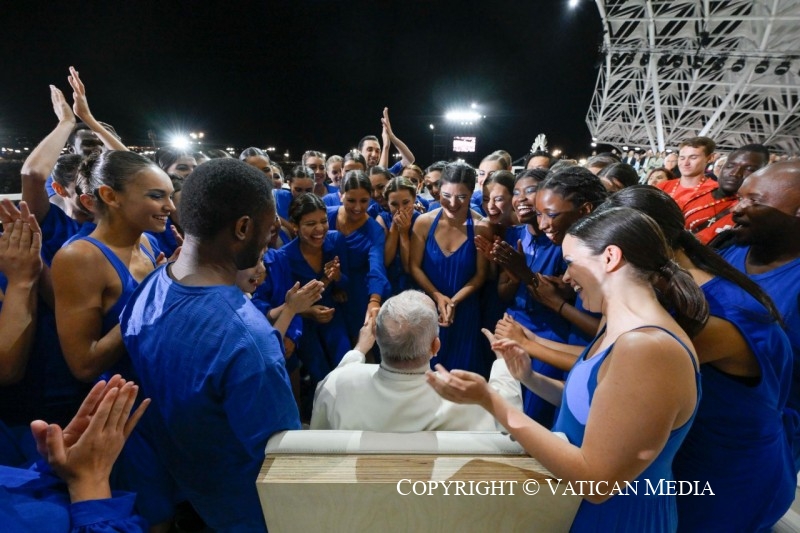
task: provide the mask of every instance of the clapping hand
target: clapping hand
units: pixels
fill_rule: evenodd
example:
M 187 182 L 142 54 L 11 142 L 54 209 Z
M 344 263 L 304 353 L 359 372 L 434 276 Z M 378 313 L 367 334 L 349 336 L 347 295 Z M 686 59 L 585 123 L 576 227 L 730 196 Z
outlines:
M 0 205 L 0 218 L 3 224 L 3 232 L 0 236 L 0 271 L 6 276 L 9 284 L 31 284 L 38 279 L 43 267 L 41 256 L 42 237 L 41 230 L 34 215 L 30 213 L 26 202 L 22 201 L 18 210 L 10 200 L 4 199 Z
M 312 280 L 301 287 L 299 282 L 296 282 L 293 287 L 289 289 L 286 294 L 285 299 L 286 306 L 296 314 L 305 313 L 321 298 L 326 286 L 320 281 L 316 280 Z

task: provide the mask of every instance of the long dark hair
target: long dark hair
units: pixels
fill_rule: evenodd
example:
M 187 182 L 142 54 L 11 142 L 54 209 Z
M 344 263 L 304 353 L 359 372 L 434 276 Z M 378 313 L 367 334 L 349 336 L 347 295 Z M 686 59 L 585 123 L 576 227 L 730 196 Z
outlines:
M 636 209 L 650 216 L 657 222 L 664 234 L 670 247 L 674 250 L 682 249 L 692 263 L 705 272 L 725 279 L 739 286 L 761 303 L 765 307 L 772 319 L 782 322 L 780 313 L 767 293 L 757 284 L 746 275 L 731 265 L 710 248 L 699 242 L 695 236 L 685 229 L 685 221 L 682 211 L 670 196 L 658 188 L 646 185 L 635 185 L 619 191 L 608 198 L 601 208 L 628 207 Z
M 651 217 L 636 209 L 625 207 L 612 207 L 593 212 L 579 220 L 569 228 L 568 234 L 578 239 L 594 254 L 601 254 L 610 244 L 619 247 L 627 262 L 656 288 L 663 295 L 662 304 L 675 313 L 675 318 L 679 325 L 691 336 L 699 332 L 704 326 L 708 318 L 708 305 L 703 293 L 690 274 L 671 259 L 672 252 L 663 233 L 656 222 Z

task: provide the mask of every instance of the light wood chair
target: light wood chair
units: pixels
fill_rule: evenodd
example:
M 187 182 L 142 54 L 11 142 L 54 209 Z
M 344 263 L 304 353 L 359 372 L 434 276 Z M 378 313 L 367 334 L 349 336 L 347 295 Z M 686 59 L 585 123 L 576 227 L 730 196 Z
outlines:
M 564 483 L 559 486 L 553 476 L 507 435 L 497 432 L 449 432 L 381 433 L 354 431 L 305 431 L 280 432 L 270 439 L 257 487 L 267 525 L 271 533 L 319 530 L 334 532 L 399 531 L 532 531 L 555 532 L 568 531 L 581 500 L 580 496 L 564 493 Z

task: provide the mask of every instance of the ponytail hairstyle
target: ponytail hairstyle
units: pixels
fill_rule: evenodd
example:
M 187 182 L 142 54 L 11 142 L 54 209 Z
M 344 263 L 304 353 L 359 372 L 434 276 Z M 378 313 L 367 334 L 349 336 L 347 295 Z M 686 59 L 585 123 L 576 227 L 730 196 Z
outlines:
M 242 151 L 239 155 L 239 161 L 246 161 L 247 158 L 261 156 L 266 157 L 269 162 L 270 159 L 268 154 L 262 150 L 256 147 L 248 147 Z
M 658 188 L 646 185 L 636 185 L 626 188 L 610 196 L 600 209 L 615 207 L 628 207 L 639 210 L 654 219 L 662 230 L 669 246 L 674 250 L 683 250 L 692 263 L 705 272 L 725 279 L 739 286 L 763 305 L 769 313 L 770 318 L 782 324 L 782 319 L 780 313 L 767 293 L 748 276 L 731 265 L 709 247 L 704 245 L 691 233 L 685 229 L 685 220 L 682 212 L 673 199 L 666 193 Z
M 442 171 L 441 180 L 442 185 L 446 183 L 461 184 L 465 185 L 469 191 L 474 191 L 477 177 L 477 173 L 475 169 L 467 163 L 459 162 L 455 162 L 453 163 L 448 163 Z
M 308 150 L 302 154 L 301 161 L 302 165 L 305 166 L 307 165 L 307 160 L 313 157 L 317 157 L 323 161 L 323 165 L 325 165 L 325 156 L 321 152 L 314 150 Z
M 304 215 L 314 212 L 319 211 L 327 212 L 327 207 L 319 197 L 312 193 L 302 193 L 293 198 L 289 206 L 288 213 L 289 221 L 298 226 L 300 221 Z
M 78 169 L 84 156 L 77 154 L 65 154 L 60 156 L 59 156 L 52 171 L 53 180 L 55 181 L 65 188 L 75 182 L 77 177 Z
M 513 196 L 513 192 L 515 181 L 515 175 L 509 171 L 501 170 L 494 173 L 484 181 L 484 187 L 494 184 L 502 185 L 509 193 L 509 195 Z
M 343 161 L 343 165 L 349 161 L 354 161 L 362 165 L 363 169 L 361 170 L 367 171 L 367 165 L 365 157 L 361 153 L 361 152 L 357 150 L 353 150 L 344 155 Z
M 286 176 L 287 181 L 290 183 L 296 179 L 309 179 L 314 180 L 314 175 L 310 168 L 300 165 L 293 168 Z
M 155 162 L 160 168 L 166 172 L 173 164 L 183 157 L 189 157 L 194 158 L 194 155 L 191 151 L 178 149 L 170 147 L 162 147 L 157 150 L 154 156 Z
M 78 175 L 76 179 L 76 192 L 91 195 L 95 198 L 95 209 L 102 214 L 108 208 L 98 193 L 99 188 L 104 185 L 108 186 L 115 191 L 122 192 L 130 180 L 134 179 L 137 174 L 149 168 L 159 169 L 156 163 L 142 155 L 129 151 L 109 151 L 100 153 L 95 153 L 84 159 L 78 169 Z
M 372 185 L 365 171 L 355 170 L 351 170 L 346 173 L 340 184 L 340 191 L 342 195 L 351 190 L 362 189 L 366 190 L 372 196 Z
M 511 170 L 511 158 L 507 151 L 501 150 L 496 150 L 481 160 L 481 164 L 485 162 L 497 162 L 501 166 L 501 170 Z
M 629 207 L 611 207 L 590 213 L 571 226 L 567 233 L 577 239 L 596 255 L 601 254 L 610 244 L 619 247 L 627 263 L 646 281 L 653 285 L 661 293 L 659 300 L 669 310 L 674 311 L 676 320 L 689 336 L 694 336 L 703 328 L 708 318 L 708 305 L 703 293 L 689 273 L 672 260 L 672 252 L 662 231 L 654 220 L 642 212 Z
M 386 186 L 383 194 L 388 202 L 390 192 L 391 193 L 405 190 L 410 193 L 412 199 L 416 199 L 416 188 L 410 179 L 401 176 L 399 177 L 392 178 Z

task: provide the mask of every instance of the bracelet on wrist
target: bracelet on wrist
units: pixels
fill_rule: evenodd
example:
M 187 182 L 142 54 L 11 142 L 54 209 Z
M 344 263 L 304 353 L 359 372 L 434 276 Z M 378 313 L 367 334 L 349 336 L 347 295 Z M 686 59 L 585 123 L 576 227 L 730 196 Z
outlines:
M 558 315 L 563 317 L 562 312 L 564 305 L 567 303 L 566 300 L 564 300 L 559 307 L 557 313 Z

